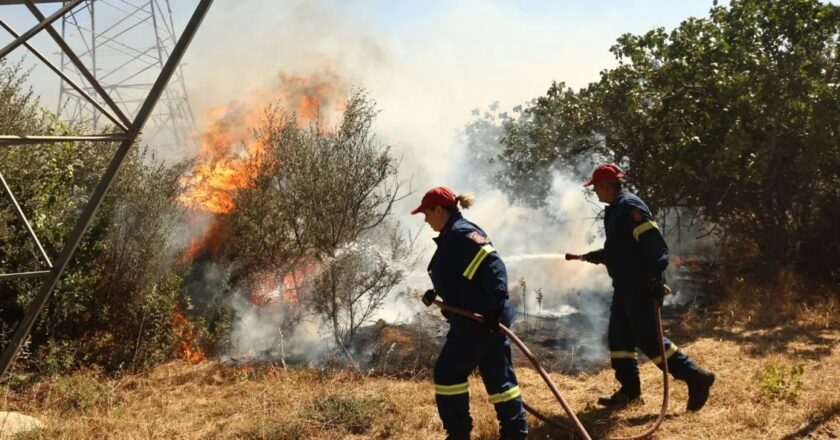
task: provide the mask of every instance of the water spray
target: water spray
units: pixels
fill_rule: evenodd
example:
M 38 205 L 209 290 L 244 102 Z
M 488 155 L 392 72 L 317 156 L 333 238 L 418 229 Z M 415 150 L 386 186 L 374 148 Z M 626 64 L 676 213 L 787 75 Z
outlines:
M 568 260 L 568 254 L 552 253 L 545 253 L 543 254 L 526 254 L 511 256 L 504 256 L 504 262 L 509 263 L 529 260 L 548 259 L 562 259 L 564 258 Z

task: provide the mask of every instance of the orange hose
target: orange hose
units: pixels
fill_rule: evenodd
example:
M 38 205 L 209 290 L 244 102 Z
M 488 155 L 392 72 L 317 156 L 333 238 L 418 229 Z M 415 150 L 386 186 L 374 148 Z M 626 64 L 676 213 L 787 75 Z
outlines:
M 586 440 L 591 440 L 591 438 L 568 404 L 562 396 L 554 383 L 539 362 L 521 340 L 511 331 L 505 326 L 499 323 L 499 328 L 501 332 L 510 338 L 535 367 L 549 388 L 560 403 L 564 410 L 574 423 L 576 431 Z M 483 323 L 482 315 L 435 300 L 434 303 L 441 308 L 464 316 Z M 567 426 L 560 425 L 549 421 L 546 417 L 539 413 L 529 406 L 525 405 L 526 410 L 539 419 L 556 427 L 563 429 L 570 430 Z
M 565 430 L 575 432 L 586 440 L 591 440 L 590 436 L 559 391 L 556 385 L 534 355 L 530 351 L 524 343 L 506 326 L 499 324 L 500 331 L 510 338 L 536 369 L 566 413 L 574 423 L 574 428 L 554 422 L 523 401 L 523 405 L 526 410 L 538 419 L 554 427 Z M 669 390 L 668 365 L 665 353 L 660 307 L 658 301 L 654 300 L 655 317 L 663 365 L 663 401 L 659 416 L 654 424 L 642 433 L 635 436 L 614 438 L 610 440 L 639 440 L 649 438 L 659 427 L 663 421 L 667 412 Z M 433 302 L 441 308 L 483 323 L 483 316 L 477 313 L 446 304 L 439 300 Z
M 611 438 L 611 440 L 637 440 L 646 439 L 652 436 L 654 432 L 658 429 L 667 414 L 669 397 L 669 379 L 668 360 L 665 355 L 664 338 L 661 320 L 661 314 L 659 302 L 654 298 L 655 318 L 660 348 L 660 355 L 662 359 L 663 367 L 663 397 L 661 409 L 658 418 L 652 426 L 643 432 L 634 436 L 628 437 L 619 437 Z M 666 286 L 668 293 L 670 293 L 670 289 Z

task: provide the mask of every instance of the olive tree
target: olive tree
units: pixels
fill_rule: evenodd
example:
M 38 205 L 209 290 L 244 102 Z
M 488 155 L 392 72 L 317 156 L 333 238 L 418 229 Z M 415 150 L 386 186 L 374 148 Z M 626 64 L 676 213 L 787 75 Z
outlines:
M 346 348 L 360 326 L 368 322 L 388 294 L 403 278 L 398 262 L 407 254 L 407 245 L 396 225 L 388 221 L 393 205 L 400 196 L 403 183 L 397 176 L 398 162 L 390 147 L 380 143 L 372 131 L 377 113 L 374 102 L 362 91 L 356 91 L 350 97 L 337 125 L 329 128 L 321 118 L 302 127 L 295 115 L 286 113 L 279 106 L 267 109 L 264 124 L 255 131 L 264 150 L 252 159 L 252 183 L 237 194 L 237 207 L 229 217 L 233 238 L 229 246 L 231 262 L 236 260 L 240 278 L 248 278 L 258 272 L 270 270 L 299 275 L 298 302 L 306 305 L 331 329 L 337 344 Z

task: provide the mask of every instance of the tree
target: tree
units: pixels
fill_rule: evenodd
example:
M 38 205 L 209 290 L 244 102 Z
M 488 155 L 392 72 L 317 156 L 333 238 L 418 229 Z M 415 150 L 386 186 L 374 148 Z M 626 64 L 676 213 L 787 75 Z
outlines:
M 257 131 L 258 139 L 265 149 L 261 156 L 254 159 L 253 183 L 237 195 L 237 209 L 228 217 L 233 235 L 229 257 L 233 261 L 240 261 L 238 276 L 246 278 L 259 271 L 275 270 L 287 273 L 301 272 L 311 282 L 297 291 L 309 297 L 296 299 L 306 303 L 331 329 L 337 344 L 346 348 L 360 326 L 368 321 L 390 291 L 402 278 L 402 271 L 394 264 L 405 256 L 407 246 L 397 227 L 387 221 L 394 202 L 399 198 L 402 182 L 397 177 L 398 163 L 388 146 L 380 145 L 371 130 L 377 113 L 373 100 L 358 90 L 349 99 L 340 122 L 334 129 L 327 129 L 320 120 L 302 128 L 295 117 L 275 108 L 268 108 L 265 123 Z
M 399 236 L 399 230 L 394 230 L 384 243 L 375 244 L 367 240 L 351 244 L 339 250 L 317 277 L 313 287 L 313 295 L 311 303 L 314 311 L 327 323 L 331 326 L 335 341 L 339 346 L 349 347 L 358 329 L 364 324 L 368 323 L 375 313 L 382 305 L 387 296 L 402 279 L 404 273 L 394 262 L 404 259 L 408 251 L 405 241 Z M 383 244 L 388 247 L 383 253 Z
M 32 350 L 40 354 L 37 359 L 46 369 L 71 368 L 83 363 L 98 364 L 110 369 L 149 365 L 171 355 L 171 316 L 181 282 L 169 269 L 173 252 L 168 237 L 178 214 L 171 202 L 180 170 L 163 164 L 141 149 L 134 147 L 101 206 L 31 334 Z M 57 255 L 112 154 L 112 149 L 90 143 L 66 143 L 0 148 L 0 168 L 49 255 Z M 85 127 L 69 127 L 41 109 L 37 99 L 23 87 L 26 76 L 19 68 L 1 66 L 0 74 L 0 132 L 16 134 L 73 135 Z M 0 268 L 3 273 L 42 269 L 38 262 L 40 255 L 4 193 L 0 198 Z M 40 279 L 3 281 L 0 302 L 0 335 L 4 341 L 17 326 L 40 284 Z
M 585 159 L 612 160 L 625 167 L 630 181 L 654 209 L 676 213 L 680 220 L 694 215 L 731 248 L 773 264 L 792 260 L 804 268 L 835 279 L 840 273 L 840 235 L 827 219 L 838 217 L 840 178 L 840 79 L 838 39 L 840 32 L 840 7 L 811 0 L 733 0 L 729 7 L 714 6 L 706 18 L 688 18 L 670 33 L 659 27 L 642 35 L 624 34 L 611 49 L 620 65 L 602 71 L 600 80 L 576 92 L 557 84 L 506 124 L 499 160 L 507 165 L 505 175 L 514 181 Z

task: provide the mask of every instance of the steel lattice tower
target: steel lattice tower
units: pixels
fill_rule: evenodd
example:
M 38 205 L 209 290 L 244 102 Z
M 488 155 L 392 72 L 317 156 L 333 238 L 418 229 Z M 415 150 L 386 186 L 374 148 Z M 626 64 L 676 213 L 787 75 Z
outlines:
M 0 273 L 0 280 L 10 281 L 25 278 L 44 279 L 11 339 L 0 355 L 0 379 L 16 357 L 80 243 L 83 236 L 127 156 L 146 126 L 157 113 L 159 122 L 164 122 L 176 103 L 189 115 L 182 80 L 178 84 L 181 90 L 167 90 L 180 76 L 180 62 L 214 0 L 198 0 L 182 33 L 176 38 L 170 17 L 167 37 L 160 37 L 157 11 L 162 3 L 168 10 L 169 0 L 65 0 L 0 0 L 0 5 L 25 5 L 37 21 L 37 25 L 20 34 L 0 17 L 0 26 L 15 40 L 0 49 L 0 59 L 4 59 L 14 50 L 23 47 L 61 78 L 69 88 L 62 90 L 62 99 L 74 92 L 91 106 L 90 121 L 96 123 L 98 117 L 107 118 L 109 128 L 103 132 L 78 131 L 88 134 L 44 135 L 36 133 L 0 134 L 0 147 L 16 145 L 32 148 L 53 143 L 93 142 L 116 146 L 114 153 L 57 256 L 51 256 L 43 247 L 10 186 L 0 172 L 0 188 L 10 200 L 17 215 L 38 248 L 39 271 Z M 62 64 L 57 66 L 28 41 L 39 32 L 46 32 L 61 50 Z M 100 17 L 105 4 L 118 6 L 112 13 L 115 20 L 101 32 L 91 28 L 101 25 Z M 71 22 L 84 43 L 79 57 L 72 46 L 74 34 L 68 32 L 67 22 Z M 110 47 L 121 47 L 122 64 L 113 65 L 111 60 L 104 59 Z M 152 23 L 153 44 L 143 46 L 138 33 Z M 47 17 L 35 3 L 61 3 L 59 7 Z M 79 19 L 85 12 L 90 14 L 88 33 L 84 35 L 85 24 Z M 52 26 L 59 20 L 65 23 L 63 35 Z M 74 71 L 70 73 L 64 60 L 69 60 Z
M 173 21 L 170 0 L 85 0 L 82 6 L 62 18 L 60 27 L 62 37 L 122 110 L 128 114 L 136 113 L 175 44 L 177 32 Z M 188 101 L 182 70 L 179 66 L 147 124 L 144 136 L 146 141 L 152 141 L 158 149 L 185 146 L 194 124 L 193 115 Z M 73 88 L 63 81 L 60 88 L 57 113 L 61 119 L 71 123 L 85 123 L 97 131 L 110 122 Z M 62 53 L 60 69 L 71 78 L 82 79 L 72 60 Z M 84 90 L 92 96 L 96 91 L 88 87 Z

